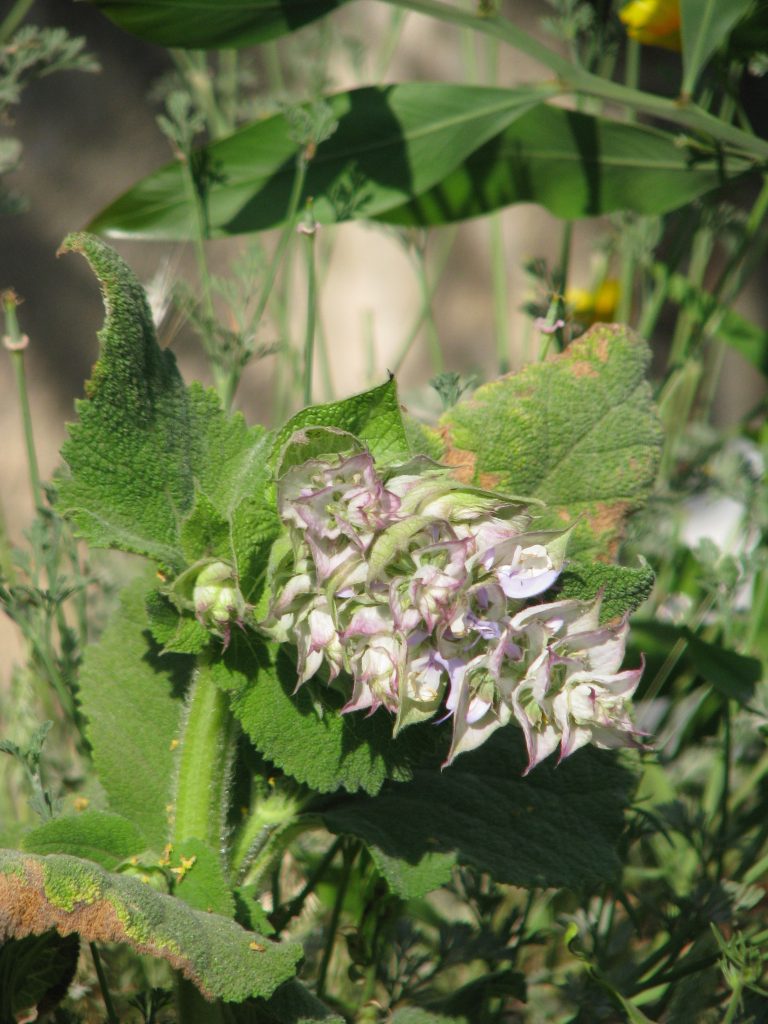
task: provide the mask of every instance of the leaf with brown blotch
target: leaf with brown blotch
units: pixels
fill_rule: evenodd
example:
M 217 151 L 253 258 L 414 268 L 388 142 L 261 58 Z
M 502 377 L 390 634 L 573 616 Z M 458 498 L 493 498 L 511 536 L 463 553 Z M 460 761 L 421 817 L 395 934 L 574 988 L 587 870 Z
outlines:
M 599 324 L 590 329 L 561 354 L 480 387 L 469 400 L 450 408 L 440 420 L 445 449 L 442 461 L 457 468 L 469 483 L 542 499 L 549 507 L 543 514 L 536 510 L 536 529 L 562 528 L 577 519 L 568 554 L 588 559 L 613 559 L 628 515 L 643 504 L 654 480 L 660 454 L 661 432 L 646 374 L 651 352 L 644 340 L 622 325 Z
M 0 943 L 9 938 L 20 938 L 54 929 L 63 935 L 76 932 L 87 941 L 128 943 L 136 952 L 162 958 L 194 984 L 206 998 L 240 1002 L 251 997 L 268 997 L 283 982 L 293 976 L 303 951 L 298 943 L 277 943 L 244 929 L 226 917 L 193 909 L 180 900 L 158 892 L 137 878 L 108 872 L 87 861 L 64 855 L 37 856 L 12 850 L 0 850 Z

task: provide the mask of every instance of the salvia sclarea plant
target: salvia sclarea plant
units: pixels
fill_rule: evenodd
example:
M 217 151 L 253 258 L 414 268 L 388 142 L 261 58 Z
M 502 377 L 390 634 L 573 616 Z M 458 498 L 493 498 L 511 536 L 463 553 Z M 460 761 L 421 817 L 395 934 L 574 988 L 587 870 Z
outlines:
M 79 952 L 71 933 L 90 943 L 119 942 L 165 961 L 175 970 L 176 1019 L 297 1022 L 376 1014 L 377 970 L 324 1007 L 328 956 L 317 980 L 296 980 L 303 948 L 285 929 L 307 893 L 280 902 L 275 880 L 285 852 L 300 849 L 305 833 L 336 836 L 316 867 L 315 885 L 338 851 L 363 850 L 390 899 L 411 900 L 447 884 L 460 864 L 517 886 L 597 886 L 618 874 L 617 848 L 635 777 L 629 762 L 604 747 L 638 747 L 645 742 L 632 722 L 630 700 L 642 669 L 623 665 L 627 613 L 648 594 L 653 578 L 647 566 L 618 567 L 612 557 L 627 513 L 643 503 L 658 463 L 659 429 L 645 376 L 649 350 L 639 338 L 616 325 L 595 328 L 558 357 L 487 385 L 446 412 L 436 428 L 416 423 L 401 409 L 394 380 L 344 401 L 305 409 L 276 431 L 224 412 L 214 391 L 181 382 L 172 354 L 158 347 L 143 290 L 117 254 L 90 235 L 75 235 L 64 246 L 85 255 L 101 283 L 107 310 L 100 355 L 62 452 L 67 467 L 56 481 L 56 504 L 88 543 L 143 555 L 155 568 L 126 587 L 118 612 L 83 658 L 76 701 L 101 794 L 86 811 L 51 815 L 23 837 L 23 848 L 0 851 L 0 935 L 25 968 L 8 990 L 12 1014 L 65 990 Z M 389 1009 L 387 1019 L 407 1021 L 415 1000 Z

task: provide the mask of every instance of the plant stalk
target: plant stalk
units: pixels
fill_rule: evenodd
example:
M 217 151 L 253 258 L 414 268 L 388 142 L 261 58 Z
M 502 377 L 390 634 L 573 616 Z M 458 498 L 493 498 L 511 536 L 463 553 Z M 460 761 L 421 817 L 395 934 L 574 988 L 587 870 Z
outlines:
M 97 946 L 94 942 L 90 942 L 89 946 L 106 1012 L 108 1024 L 120 1024 L 119 1018 L 116 1013 L 111 997 L 106 977 L 98 950 Z
M 342 848 L 342 854 L 343 860 L 341 877 L 337 887 L 334 904 L 328 928 L 328 933 L 319 970 L 316 991 L 318 998 L 322 999 L 324 995 L 328 971 L 335 943 L 336 934 L 346 892 L 349 882 L 352 868 L 358 852 L 358 847 L 350 845 L 348 841 Z
M 18 27 L 34 4 L 34 0 L 17 0 L 0 24 L 0 44 L 6 42 Z
M 14 292 L 9 290 L 2 294 L 6 333 L 3 339 L 4 345 L 10 355 L 16 381 L 18 398 L 21 412 L 29 479 L 35 509 L 41 509 L 44 504 L 34 438 L 32 418 L 28 394 L 24 356 L 24 352 L 30 340 L 20 331 L 16 314 L 16 307 L 19 301 Z
M 312 402 L 312 385 L 316 326 L 317 280 L 315 258 L 315 241 L 317 226 L 312 213 L 311 206 L 308 204 L 307 221 L 300 229 L 304 239 L 305 261 L 307 284 L 307 306 L 304 349 L 303 384 L 303 401 L 305 406 L 310 406 Z
M 229 708 L 227 695 L 215 683 L 208 665 L 202 658 L 191 685 L 182 737 L 174 811 L 173 844 L 193 838 L 203 840 L 214 850 L 220 849 L 227 809 L 229 772 L 233 754 L 234 736 L 234 724 Z
M 497 212 L 490 217 L 491 253 L 496 342 L 498 371 L 501 376 L 510 371 L 510 343 L 507 278 L 507 268 L 504 244 L 502 215 Z
M 668 121 L 694 133 L 707 135 L 757 161 L 768 159 L 768 142 L 723 121 L 688 99 L 672 100 L 636 89 L 605 79 L 581 67 L 574 67 L 568 59 L 553 51 L 507 19 L 499 15 L 487 16 L 470 13 L 437 0 L 383 0 L 390 4 L 433 17 L 439 20 L 495 37 L 527 54 L 540 62 L 557 76 L 563 91 L 594 97 L 605 101 L 632 107 L 636 111 Z

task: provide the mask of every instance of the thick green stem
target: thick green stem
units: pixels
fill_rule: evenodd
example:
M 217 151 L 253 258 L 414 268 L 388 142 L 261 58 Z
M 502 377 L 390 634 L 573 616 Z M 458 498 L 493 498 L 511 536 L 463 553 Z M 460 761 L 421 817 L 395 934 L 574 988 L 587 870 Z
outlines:
M 191 686 L 180 743 L 180 757 L 175 800 L 172 846 L 193 838 L 201 840 L 215 851 L 220 850 L 225 824 L 229 798 L 228 786 L 235 741 L 234 721 L 229 710 L 227 695 L 216 686 L 208 664 L 201 660 Z M 178 1024 L 219 1024 L 224 1020 L 219 1005 L 206 1002 L 192 984 L 178 976 L 176 986 L 176 1007 Z
M 227 696 L 215 683 L 208 665 L 203 662 L 197 670 L 191 687 L 182 737 L 174 813 L 173 844 L 193 838 L 204 840 L 214 851 L 220 848 L 228 801 L 228 780 L 234 745 L 234 727 Z

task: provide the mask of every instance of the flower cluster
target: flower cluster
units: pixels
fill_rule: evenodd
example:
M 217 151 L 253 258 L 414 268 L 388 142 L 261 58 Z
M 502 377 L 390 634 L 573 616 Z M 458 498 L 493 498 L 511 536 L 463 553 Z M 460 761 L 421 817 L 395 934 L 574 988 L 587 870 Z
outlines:
M 621 671 L 627 625 L 599 626 L 599 604 L 574 601 L 534 602 L 556 581 L 563 564 L 568 533 L 531 532 L 527 503 L 459 485 L 446 470 L 423 457 L 378 471 L 368 450 L 343 432 L 315 428 L 338 453 L 308 459 L 283 470 L 278 486 L 278 511 L 288 531 L 284 544 L 274 552 L 272 571 L 273 599 L 263 628 L 276 640 L 297 644 L 299 687 L 325 665 L 331 682 L 344 670 L 353 680 L 343 712 L 385 708 L 395 716 L 395 731 L 435 715 L 453 718 L 453 736 L 448 760 L 479 746 L 494 730 L 514 720 L 524 731 L 531 768 L 559 747 L 561 759 L 589 741 L 603 747 L 638 745 L 638 735 L 629 718 L 628 705 L 642 670 Z

